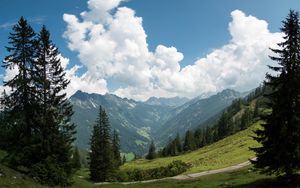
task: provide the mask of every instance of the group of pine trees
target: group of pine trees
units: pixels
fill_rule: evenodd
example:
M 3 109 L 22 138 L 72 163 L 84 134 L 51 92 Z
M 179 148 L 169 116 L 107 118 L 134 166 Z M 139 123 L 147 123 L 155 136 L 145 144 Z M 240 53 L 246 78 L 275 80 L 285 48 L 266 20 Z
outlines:
M 260 114 L 259 109 L 262 105 L 257 98 L 263 95 L 265 91 L 265 87 L 260 85 L 256 90 L 249 94 L 247 98 L 234 100 L 231 105 L 231 106 L 226 109 L 219 118 L 217 122 L 212 126 L 207 126 L 203 128 L 199 128 L 195 130 L 187 130 L 182 140 L 179 134 L 172 140 L 162 149 L 158 152 L 157 156 L 175 156 L 186 152 L 195 150 L 217 141 L 246 128 L 254 121 L 258 118 Z M 239 116 L 233 117 L 239 112 L 241 112 Z M 255 99 L 254 107 L 252 104 Z
M 40 181 L 51 185 L 68 185 L 73 171 L 71 159 L 72 151 L 72 144 L 74 140 L 75 126 L 70 121 L 73 111 L 64 91 L 69 84 L 59 58 L 59 51 L 51 41 L 49 32 L 44 25 L 38 35 L 23 17 L 17 23 L 13 28 L 9 36 L 9 45 L 7 48 L 8 55 L 3 62 L 3 67 L 7 69 L 14 69 L 17 73 L 13 78 L 4 82 L 4 86 L 10 90 L 4 92 L 1 99 L 1 148 L 6 150 L 9 153 L 6 159 L 10 166 L 16 169 L 20 167 L 26 172 Z
M 120 142 L 118 134 L 116 130 L 114 130 L 111 136 L 111 129 L 108 117 L 105 110 L 100 106 L 98 118 L 94 126 L 90 142 L 91 148 L 90 147 L 89 162 L 90 176 L 91 180 L 100 182 L 109 181 L 113 181 L 115 178 L 119 168 L 122 164 L 120 153 Z
M 21 169 L 39 181 L 44 184 L 65 186 L 71 184 L 71 178 L 75 170 L 81 169 L 81 159 L 78 148 L 73 148 L 75 129 L 75 125 L 70 121 L 73 114 L 72 107 L 64 91 L 69 84 L 59 58 L 59 52 L 51 40 L 49 32 L 44 25 L 38 35 L 22 16 L 19 21 L 13 28 L 9 38 L 9 45 L 11 46 L 6 47 L 9 54 L 3 62 L 3 68 L 16 70 L 17 74 L 10 80 L 4 82 L 4 86 L 10 91 L 4 91 L 1 100 L 0 147 L 8 152 L 6 159 L 7 163 L 13 168 L 17 170 Z M 99 117 L 94 128 L 91 140 L 91 150 L 89 158 L 89 163 L 91 179 L 95 181 L 105 181 L 112 180 L 119 167 L 123 162 L 120 155 L 120 142 L 118 134 L 115 130 L 111 136 L 109 120 L 105 111 L 100 107 Z
M 272 89 L 264 96 L 268 99 L 267 106 L 272 111 L 263 117 L 264 122 L 262 129 L 256 131 L 257 135 L 255 139 L 263 145 L 261 147 L 252 149 L 256 152 L 257 160 L 253 161 L 256 167 L 267 173 L 287 176 L 289 182 L 300 169 L 300 36 L 299 13 L 295 11 L 291 10 L 288 16 L 283 22 L 283 26 L 281 29 L 284 35 L 284 41 L 278 44 L 279 48 L 277 49 L 272 49 L 274 56 L 269 57 L 274 61 L 278 62 L 278 66 L 269 66 L 272 71 L 277 73 L 275 75 L 267 74 L 265 84 Z

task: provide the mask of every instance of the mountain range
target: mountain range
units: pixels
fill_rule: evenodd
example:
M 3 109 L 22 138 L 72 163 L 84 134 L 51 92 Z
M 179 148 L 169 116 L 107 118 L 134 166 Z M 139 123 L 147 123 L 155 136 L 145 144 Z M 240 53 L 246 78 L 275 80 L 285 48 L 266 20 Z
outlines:
M 207 98 L 197 97 L 191 100 L 184 98 L 177 97 L 171 98 L 160 98 L 152 97 L 144 102 L 137 101 L 125 98 L 121 98 L 112 94 L 99 95 L 101 94 L 90 94 L 79 91 L 69 98 L 73 106 L 74 113 L 72 120 L 77 126 L 76 144 L 81 148 L 85 149 L 89 149 L 89 139 L 98 114 L 100 104 L 107 111 L 112 128 L 119 132 L 121 144 L 121 148 L 123 152 L 133 152 L 139 155 L 143 155 L 147 151 L 149 142 L 153 139 L 157 145 L 162 145 L 178 133 L 182 135 L 188 130 L 196 128 L 200 126 L 205 126 L 214 121 L 223 110 L 232 103 L 232 100 L 245 96 L 245 93 L 241 93 L 233 90 L 228 89 Z

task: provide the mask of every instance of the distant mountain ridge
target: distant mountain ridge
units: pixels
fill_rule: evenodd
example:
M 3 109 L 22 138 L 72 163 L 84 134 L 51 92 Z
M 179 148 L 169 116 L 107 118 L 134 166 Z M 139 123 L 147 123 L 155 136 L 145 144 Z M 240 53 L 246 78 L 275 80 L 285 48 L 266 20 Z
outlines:
M 121 98 L 112 94 L 99 95 L 101 94 L 89 94 L 78 90 L 74 95 L 69 98 L 73 105 L 74 113 L 72 120 L 77 126 L 77 138 L 76 143 L 79 147 L 89 149 L 88 145 L 91 132 L 97 116 L 100 104 L 104 107 L 108 114 L 111 123 L 112 129 L 116 129 L 120 133 L 121 147 L 123 152 L 134 152 L 137 154 L 142 155 L 147 151 L 149 142 L 154 139 L 156 143 L 164 143 L 178 132 L 183 133 L 187 130 L 198 126 L 202 123 L 212 118 L 217 114 L 230 105 L 233 100 L 244 95 L 233 90 L 225 90 L 217 94 L 204 99 L 200 97 L 189 100 L 185 98 L 176 97 L 172 98 L 159 98 L 153 97 L 144 102 L 141 102 L 125 98 Z
M 241 93 L 230 89 L 226 89 L 218 93 L 207 98 L 201 99 L 196 98 L 190 101 L 185 104 L 174 109 L 174 113 L 175 115 L 166 122 L 158 129 L 156 131 L 154 135 L 155 139 L 160 141 L 162 144 L 166 143 L 169 139 L 173 137 L 178 133 L 182 135 L 188 130 L 197 128 L 202 125 L 213 117 L 215 117 L 231 104 L 234 99 L 240 98 L 245 96 L 245 93 Z
M 146 101 L 145 102 L 146 104 L 153 105 L 168 106 L 175 107 L 180 106 L 189 101 L 189 99 L 184 97 L 180 97 L 176 96 L 178 97 L 168 98 L 163 98 L 151 97 Z
M 97 94 L 89 94 L 79 91 L 69 98 L 73 105 L 74 113 L 72 120 L 77 126 L 77 137 L 76 144 L 83 148 L 88 148 L 89 138 L 98 113 L 100 104 L 104 107 L 108 114 L 112 128 L 117 130 L 120 134 L 121 146 L 122 150 L 127 152 L 132 151 L 140 155 L 147 151 L 148 143 L 151 139 L 151 131 L 157 126 L 159 126 L 167 120 L 170 115 L 169 113 L 173 107 L 165 106 L 159 106 L 151 105 L 124 98 L 124 99 L 112 94 L 101 95 Z

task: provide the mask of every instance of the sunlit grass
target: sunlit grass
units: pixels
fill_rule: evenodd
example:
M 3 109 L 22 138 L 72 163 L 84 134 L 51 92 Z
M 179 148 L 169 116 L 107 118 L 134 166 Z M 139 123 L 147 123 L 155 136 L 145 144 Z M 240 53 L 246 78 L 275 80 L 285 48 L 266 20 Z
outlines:
M 190 173 L 199 172 L 212 169 L 217 169 L 241 163 L 255 156 L 253 151 L 249 151 L 249 147 L 256 147 L 260 145 L 252 139 L 253 131 L 259 128 L 261 122 L 257 122 L 247 129 L 230 136 L 213 144 L 189 153 L 179 156 L 173 157 L 159 158 L 152 161 L 141 159 L 129 162 L 122 166 L 120 170 L 139 169 L 148 169 L 162 166 L 166 166 L 174 160 L 181 160 L 192 165 L 192 166 L 186 173 Z M 201 177 L 197 179 L 180 181 L 176 180 L 167 180 L 144 184 L 121 185 L 121 184 L 102 185 L 99 187 L 107 187 L 111 188 L 118 187 L 123 187 L 136 188 L 140 187 L 151 188 L 158 187 L 162 188 L 167 187 L 181 187 L 185 188 L 204 187 L 242 187 L 247 184 L 251 184 L 255 181 L 261 179 L 269 178 L 254 172 L 248 168 L 244 168 L 246 169 L 234 172 L 229 172 Z M 3 165 L 0 165 L 0 187 L 44 187 L 26 176 Z M 73 179 L 74 183 L 72 187 L 80 188 L 83 187 L 87 188 L 96 186 L 88 179 L 89 175 L 89 172 L 87 168 L 83 168 L 76 172 Z M 4 157 L 6 153 L 0 150 L 0 159 Z
M 207 170 L 216 169 L 225 167 L 241 163 L 246 161 L 254 157 L 255 153 L 248 148 L 252 147 L 256 147 L 260 145 L 257 142 L 253 140 L 252 136 L 254 135 L 253 131 L 259 128 L 261 122 L 257 122 L 247 129 L 239 132 L 215 143 L 192 152 L 183 155 L 172 157 L 159 158 L 151 161 L 143 159 L 136 160 L 131 162 L 127 163 L 121 167 L 122 170 L 143 169 L 149 169 L 158 167 L 162 166 L 166 166 L 170 163 L 175 160 L 181 160 L 192 165 L 192 167 L 185 173 L 190 173 L 199 172 Z

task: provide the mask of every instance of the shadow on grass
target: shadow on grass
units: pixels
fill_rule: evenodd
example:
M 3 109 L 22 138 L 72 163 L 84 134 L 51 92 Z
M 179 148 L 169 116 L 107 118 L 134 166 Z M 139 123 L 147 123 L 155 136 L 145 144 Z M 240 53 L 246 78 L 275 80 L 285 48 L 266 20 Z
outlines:
M 234 188 L 299 188 L 300 186 L 300 177 L 298 174 L 297 176 L 291 177 L 290 178 L 282 177 L 270 179 L 262 179 L 249 183 L 240 185 L 232 186 L 230 187 Z

